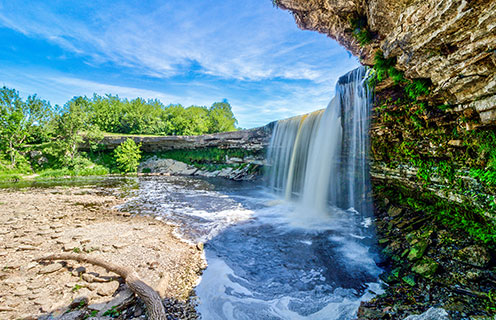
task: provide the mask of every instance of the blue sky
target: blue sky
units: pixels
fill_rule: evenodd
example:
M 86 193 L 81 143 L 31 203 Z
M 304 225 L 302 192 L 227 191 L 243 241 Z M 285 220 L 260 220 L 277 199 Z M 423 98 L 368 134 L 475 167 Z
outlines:
M 318 33 L 298 29 L 290 13 L 273 7 L 271 0 L 240 0 L 84 1 L 76 0 L 18 1 L 0 0 L 0 84 L 19 90 L 23 97 L 35 93 L 54 104 L 63 104 L 74 96 L 111 93 L 126 98 L 160 99 L 164 104 L 175 103 L 210 106 L 213 102 L 228 99 L 241 127 L 248 128 L 263 125 L 271 121 L 304 113 L 325 107 L 334 93 L 334 85 L 339 76 L 359 65 L 358 61 L 332 40 Z

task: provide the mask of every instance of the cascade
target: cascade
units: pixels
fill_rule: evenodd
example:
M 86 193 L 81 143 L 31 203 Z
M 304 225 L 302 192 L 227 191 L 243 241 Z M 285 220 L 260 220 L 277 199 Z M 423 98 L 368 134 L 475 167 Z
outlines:
M 268 152 L 268 160 L 270 167 L 268 174 L 269 186 L 288 200 L 298 201 L 308 214 L 324 214 L 330 205 L 344 209 L 351 209 L 365 215 L 370 214 L 368 157 L 369 139 L 368 135 L 372 95 L 366 83 L 367 68 L 360 67 L 340 78 L 336 86 L 336 94 L 325 110 L 321 110 L 305 115 L 278 121 L 275 125 Z

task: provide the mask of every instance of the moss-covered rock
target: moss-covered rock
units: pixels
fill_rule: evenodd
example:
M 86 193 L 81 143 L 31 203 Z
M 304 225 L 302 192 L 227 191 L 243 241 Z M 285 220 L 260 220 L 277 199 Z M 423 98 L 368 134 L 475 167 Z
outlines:
M 477 245 L 473 245 L 462 249 L 456 252 L 456 256 L 455 258 L 463 262 L 473 266 L 482 268 L 488 266 L 491 259 L 491 257 L 487 249 L 481 246 Z
M 439 264 L 432 259 L 430 258 L 424 258 L 419 261 L 412 267 L 412 271 L 422 276 L 427 278 L 431 278 L 436 272 L 439 266 Z

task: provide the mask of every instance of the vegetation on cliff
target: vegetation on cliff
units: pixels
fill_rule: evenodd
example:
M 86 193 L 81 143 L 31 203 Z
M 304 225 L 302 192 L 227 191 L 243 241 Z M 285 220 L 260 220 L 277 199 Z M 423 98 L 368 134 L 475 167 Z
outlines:
M 362 314 L 368 310 L 390 310 L 379 317 L 364 317 L 360 319 L 392 319 L 399 315 L 406 315 L 425 311 L 436 301 L 446 308 L 454 319 L 464 319 L 467 315 L 474 316 L 492 315 L 496 312 L 494 279 L 496 275 L 491 269 L 494 262 L 492 257 L 496 251 L 496 153 L 493 147 L 496 142 L 494 128 L 482 123 L 479 114 L 471 108 L 461 109 L 454 106 L 437 104 L 429 96 L 433 87 L 428 79 L 407 79 L 402 71 L 397 70 L 395 58 L 385 59 L 381 51 L 376 51 L 370 82 L 376 91 L 371 133 L 372 173 L 378 220 L 378 227 L 389 271 L 383 278 L 389 285 L 387 293 L 361 307 Z

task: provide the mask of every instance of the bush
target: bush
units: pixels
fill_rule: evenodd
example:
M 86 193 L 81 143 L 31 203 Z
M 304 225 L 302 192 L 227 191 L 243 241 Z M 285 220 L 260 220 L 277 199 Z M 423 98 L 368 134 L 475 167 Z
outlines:
M 139 164 L 139 160 L 141 159 L 141 152 L 140 148 L 141 144 L 137 145 L 133 140 L 128 138 L 128 139 L 117 147 L 114 151 L 114 157 L 116 164 L 120 171 L 125 173 L 132 172 L 136 172 Z

